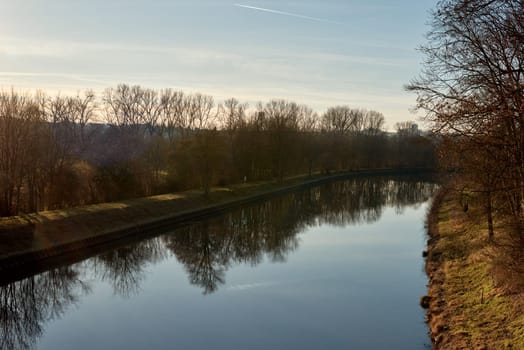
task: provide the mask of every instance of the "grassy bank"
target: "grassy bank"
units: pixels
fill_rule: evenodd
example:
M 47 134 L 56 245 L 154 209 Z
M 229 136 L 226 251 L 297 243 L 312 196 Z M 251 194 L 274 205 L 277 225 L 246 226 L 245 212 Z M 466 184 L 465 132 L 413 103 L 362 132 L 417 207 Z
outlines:
M 202 191 L 196 190 L 134 199 L 108 203 L 104 203 L 61 210 L 48 211 L 4 218 L 0 218 L 0 260 L 29 251 L 38 251 L 63 244 L 96 236 L 103 236 L 108 234 L 157 221 L 171 218 L 175 219 L 182 214 L 200 209 L 212 207 L 233 200 L 268 193 L 283 188 L 317 181 L 323 177 L 315 176 L 313 177 L 299 177 L 288 179 L 282 183 L 268 182 L 241 184 L 229 187 L 212 188 L 208 196 L 204 196 Z
M 436 349 L 524 349 L 524 292 L 521 284 L 524 276 L 512 268 L 515 264 L 511 259 L 509 227 L 501 220 L 495 220 L 495 242 L 489 242 L 486 221 L 482 213 L 482 205 L 469 205 L 469 209 L 465 211 L 456 194 L 450 190 L 444 190 L 436 197 L 428 218 L 429 235 L 426 270 L 430 280 L 428 294 L 431 298 L 428 316 L 431 337 Z

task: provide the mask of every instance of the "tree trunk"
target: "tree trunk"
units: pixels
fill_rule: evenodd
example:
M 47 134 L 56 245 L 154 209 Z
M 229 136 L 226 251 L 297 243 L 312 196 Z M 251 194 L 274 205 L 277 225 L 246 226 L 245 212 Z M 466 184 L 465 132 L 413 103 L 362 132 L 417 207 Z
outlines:
M 486 210 L 488 225 L 488 237 L 490 241 L 493 241 L 494 237 L 493 218 L 493 214 L 492 201 L 491 192 L 488 192 L 486 197 Z

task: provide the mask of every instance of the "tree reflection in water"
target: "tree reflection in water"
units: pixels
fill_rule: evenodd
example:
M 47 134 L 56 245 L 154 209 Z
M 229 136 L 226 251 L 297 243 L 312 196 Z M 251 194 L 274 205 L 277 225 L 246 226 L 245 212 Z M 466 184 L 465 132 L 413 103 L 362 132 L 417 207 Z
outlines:
M 80 297 L 90 291 L 89 285 L 80 279 L 81 274 L 78 268 L 66 266 L 4 286 L 0 288 L 0 349 L 24 349 L 33 347 L 36 341 L 43 333 L 45 323 L 61 316 L 69 306 L 79 301 Z
M 113 288 L 115 294 L 126 298 L 139 293 L 140 289 L 140 283 L 145 277 L 145 267 L 149 264 L 154 264 L 159 262 L 167 257 L 167 253 L 162 244 L 159 238 L 155 238 L 136 244 L 128 245 L 96 257 L 90 260 L 91 269 L 100 280 L 109 283 Z
M 268 201 L 256 206 L 245 208 L 226 215 L 219 219 L 192 225 L 177 231 L 170 235 L 163 236 L 166 247 L 172 251 L 180 262 L 185 266 L 191 283 L 202 287 L 205 294 L 216 291 L 219 285 L 225 283 L 225 271 L 233 264 L 248 263 L 255 266 L 262 261 L 263 257 L 267 254 L 272 261 L 284 261 L 287 253 L 298 247 L 297 235 L 302 224 L 292 219 L 297 217 L 296 212 L 298 208 L 292 197 L 280 199 Z
M 298 234 L 308 227 L 326 224 L 340 226 L 375 222 L 381 217 L 384 207 L 393 206 L 399 214 L 405 207 L 423 203 L 430 198 L 436 186 L 425 179 L 404 177 L 400 179 L 376 178 L 357 178 L 341 182 L 336 182 L 290 194 L 231 212 L 220 217 L 189 225 L 158 237 L 122 247 L 75 265 L 61 267 L 29 278 L 0 287 L 0 349 L 18 349 L 31 348 L 43 333 L 45 323 L 59 317 L 82 296 L 90 292 L 90 284 L 86 281 L 94 275 L 96 279 L 110 283 L 116 296 L 129 297 L 140 292 L 140 283 L 146 278 L 145 268 L 150 264 L 155 264 L 167 258 L 171 252 L 186 269 L 190 283 L 201 288 L 204 294 L 212 293 L 225 283 L 226 271 L 232 266 L 238 264 L 258 265 L 266 258 L 274 262 L 284 262 L 287 256 L 299 246 Z

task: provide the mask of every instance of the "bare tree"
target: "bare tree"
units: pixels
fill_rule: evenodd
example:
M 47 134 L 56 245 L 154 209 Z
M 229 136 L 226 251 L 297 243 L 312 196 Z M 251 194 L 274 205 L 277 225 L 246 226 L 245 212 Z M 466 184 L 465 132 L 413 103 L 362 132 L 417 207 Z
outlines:
M 198 129 L 205 129 L 210 128 L 215 126 L 216 118 L 217 117 L 216 112 L 213 111 L 214 105 L 214 101 L 213 97 L 208 95 L 203 95 L 199 93 L 193 95 L 191 101 L 191 110 L 190 108 L 192 114 L 193 126 Z
M 34 163 L 31 167 L 29 160 L 32 155 L 30 152 L 35 141 L 31 139 L 33 135 L 31 131 L 33 126 L 37 125 L 42 120 L 42 116 L 39 106 L 27 95 L 22 95 L 12 91 L 7 93 L 5 92 L 0 93 L 0 205 L 0 215 L 16 215 L 22 206 L 22 191 L 24 183 L 29 172 L 33 173 Z M 43 156 L 42 149 L 38 154 L 39 158 Z
M 176 91 L 169 89 L 165 89 L 160 92 L 160 117 L 162 129 L 162 133 L 166 133 L 171 144 L 173 144 L 179 130 L 178 129 L 183 127 L 182 119 L 185 113 L 187 106 L 185 95 L 182 91 Z
M 139 100 L 140 110 L 139 110 L 141 122 L 143 123 L 150 136 L 160 131 L 159 124 L 162 108 L 162 106 L 159 100 L 159 95 L 157 91 L 150 89 L 141 89 L 139 96 Z
M 365 117 L 364 115 L 365 123 L 365 133 L 369 135 L 376 135 L 380 134 L 383 130 L 385 122 L 385 119 L 383 114 L 374 110 L 370 110 L 365 112 Z
M 457 140 L 489 145 L 491 151 L 496 153 L 497 169 L 506 169 L 498 178 L 498 183 L 490 185 L 492 191 L 501 192 L 506 197 L 507 207 L 521 235 L 524 231 L 524 47 L 524 2 L 517 0 L 449 0 L 440 2 L 433 14 L 432 28 L 428 35 L 428 44 L 421 48 L 426 57 L 425 68 L 420 77 L 409 84 L 407 89 L 418 93 L 417 106 L 427 112 L 427 119 L 433 127 L 433 131 L 443 134 L 456 134 L 461 136 Z M 483 167 L 470 164 L 465 170 L 465 174 L 473 174 Z M 479 149 L 468 148 L 472 159 L 483 160 L 473 154 Z
M 326 111 L 322 117 L 322 126 L 324 130 L 328 131 L 332 131 L 341 134 L 346 134 L 357 129 L 358 121 L 358 113 L 354 110 L 353 110 L 348 106 L 338 106 L 334 107 L 331 107 Z
M 225 100 L 223 104 L 220 104 L 218 108 L 219 112 L 219 120 L 222 128 L 229 133 L 234 132 L 238 128 L 244 126 L 246 122 L 246 111 L 248 107 L 248 103 L 242 103 L 234 97 L 229 99 Z
M 116 89 L 110 88 L 105 91 L 103 98 L 104 105 L 106 110 L 106 121 L 134 134 L 138 134 L 142 128 L 141 124 L 143 121 L 141 101 L 142 103 L 142 89 L 138 86 L 131 86 L 124 84 L 120 84 Z
M 295 141 L 298 134 L 299 122 L 299 107 L 296 103 L 283 100 L 272 100 L 263 105 L 259 104 L 259 110 L 262 114 L 258 116 L 263 116 L 263 128 L 267 133 L 269 141 L 269 151 L 272 163 L 272 174 L 275 179 L 282 181 L 286 172 L 292 165 L 296 157 L 297 146 Z

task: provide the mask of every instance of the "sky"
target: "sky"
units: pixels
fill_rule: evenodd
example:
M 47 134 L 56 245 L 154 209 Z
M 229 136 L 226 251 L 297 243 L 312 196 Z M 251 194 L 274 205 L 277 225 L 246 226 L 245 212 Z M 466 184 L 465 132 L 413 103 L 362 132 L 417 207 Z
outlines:
M 429 12 L 435 6 L 436 0 L 292 0 L 192 0 L 0 0 L 0 90 L 34 91 L 38 89 L 54 94 L 74 94 L 90 88 L 99 93 L 120 83 L 135 84 L 150 88 L 172 88 L 212 95 L 217 102 L 232 97 L 251 104 L 276 98 L 306 104 L 321 113 L 331 106 L 339 105 L 376 110 L 384 114 L 389 128 L 399 121 L 417 120 L 420 114 L 413 113 L 416 95 L 404 91 L 402 87 L 419 74 L 423 57 L 416 48 L 425 42 Z

